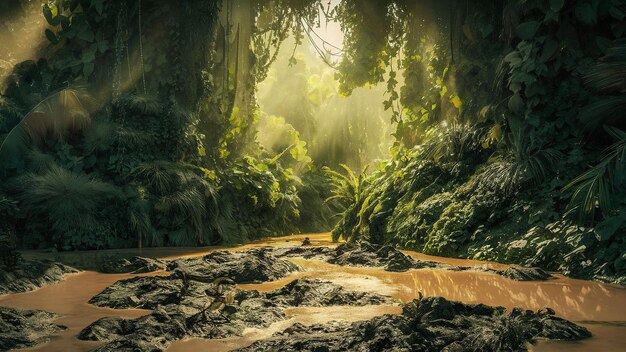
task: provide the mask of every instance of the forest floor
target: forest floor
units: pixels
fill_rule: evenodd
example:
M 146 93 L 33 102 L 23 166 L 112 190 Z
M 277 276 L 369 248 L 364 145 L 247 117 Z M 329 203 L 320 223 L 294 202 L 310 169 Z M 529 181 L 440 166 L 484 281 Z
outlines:
M 43 288 L 34 290 L 32 285 L 17 285 L 13 292 L 28 291 L 0 296 L 0 325 L 13 326 L 2 331 L 0 350 L 31 346 L 28 350 L 51 351 L 80 351 L 157 350 L 178 351 L 201 350 L 313 350 L 322 346 L 337 350 L 384 350 L 392 346 L 398 350 L 420 351 L 447 348 L 460 351 L 500 345 L 500 349 L 521 347 L 537 351 L 619 351 L 626 345 L 626 289 L 596 282 L 571 279 L 537 270 L 488 262 L 435 257 L 381 246 L 332 243 L 329 233 L 271 238 L 237 247 L 132 249 L 59 253 L 29 250 L 22 254 L 28 264 L 51 259 L 82 270 L 78 273 L 50 261 L 49 280 L 37 281 Z M 311 245 L 301 246 L 305 237 L 310 239 Z M 554 341 L 554 339 L 579 340 L 574 342 Z M 584 339 L 590 330 L 594 337 Z

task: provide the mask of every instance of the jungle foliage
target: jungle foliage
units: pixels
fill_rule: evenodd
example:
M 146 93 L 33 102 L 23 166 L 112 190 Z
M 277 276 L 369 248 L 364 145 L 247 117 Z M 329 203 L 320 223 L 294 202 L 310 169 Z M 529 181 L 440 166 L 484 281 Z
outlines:
M 310 20 L 317 12 L 315 2 L 263 1 L 192 1 L 176 6 L 158 1 L 63 0 L 38 2 L 19 1 L 2 12 L 20 18 L 38 18 L 45 24 L 39 33 L 45 44 L 30 60 L 16 63 L 5 79 L 0 109 L 2 199 L 0 214 L 3 220 L 2 236 L 7 248 L 99 249 L 139 246 L 204 245 L 219 243 L 240 243 L 264 236 L 306 231 L 328 230 L 331 210 L 323 201 L 330 191 L 323 172 L 310 164 L 304 143 L 289 146 L 285 152 L 260 148 L 253 132 L 258 122 L 254 91 L 257 80 L 263 79 L 282 41 L 290 32 L 300 36 L 301 19 Z M 297 132 L 291 131 L 286 138 L 297 138 Z
M 389 89 L 387 108 L 394 110 L 396 144 L 389 161 L 381 164 L 365 181 L 365 191 L 350 205 L 334 231 L 335 237 L 392 244 L 436 255 L 456 256 L 534 265 L 582 277 L 624 282 L 626 253 L 624 193 L 624 128 L 621 117 L 625 82 L 623 71 L 625 1 L 478 1 L 469 6 L 448 6 L 426 1 L 412 7 L 407 1 L 377 2 L 378 10 L 360 6 L 357 1 L 342 1 L 337 14 L 347 30 L 346 44 L 349 51 L 339 72 L 345 91 L 366 83 L 386 82 Z M 372 22 L 377 23 L 383 35 L 371 36 Z
M 27 0 L 1 6 L 9 30 L 36 23 L 43 45 L 2 58 L 2 94 L 0 98 L 1 171 L 0 215 L 6 225 L 0 230 L 20 246 L 69 249 L 233 243 L 268 235 L 328 229 L 339 216 L 333 237 L 390 244 L 438 255 L 467 257 L 533 265 L 577 276 L 622 282 L 626 268 L 625 125 L 622 117 L 625 105 L 626 4 L 624 0 L 369 1 L 341 0 L 333 7 L 324 1 L 258 0 L 184 1 L 177 7 L 163 1 L 41 0 L 40 7 Z M 313 76 L 311 68 L 298 62 L 297 48 L 323 18 L 339 22 L 345 36 L 340 60 L 334 64 L 327 53 L 319 52 L 336 71 Z M 383 105 L 393 127 L 393 142 L 388 159 L 367 169 L 364 154 L 380 153 L 382 123 L 364 124 L 357 117 L 383 113 L 355 107 L 341 111 L 335 108 L 345 96 L 371 101 L 374 94 L 384 94 Z M 266 111 L 261 111 L 256 99 L 258 85 L 264 80 L 286 83 L 261 98 Z M 333 125 L 322 124 L 324 114 L 345 119 L 343 131 L 324 135 Z M 292 94 L 272 104 L 273 95 Z M 290 67 L 273 71 L 272 63 Z

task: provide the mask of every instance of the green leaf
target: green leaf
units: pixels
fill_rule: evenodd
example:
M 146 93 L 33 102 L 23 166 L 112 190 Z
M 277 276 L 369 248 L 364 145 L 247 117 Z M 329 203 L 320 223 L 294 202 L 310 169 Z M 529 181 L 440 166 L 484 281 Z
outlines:
M 71 23 L 68 17 L 61 15 L 60 17 L 59 15 L 60 21 L 60 23 L 63 30 L 68 30 L 70 27 Z
M 595 231 L 599 236 L 601 241 L 606 241 L 612 238 L 618 229 L 623 225 L 624 221 L 624 215 L 619 215 L 617 216 L 609 217 L 604 220 L 595 227 Z
M 518 27 L 517 25 L 515 32 L 519 39 L 526 40 L 533 38 L 537 32 L 540 26 L 540 22 L 536 21 L 530 21 L 519 24 Z
M 524 106 L 524 102 L 522 98 L 519 94 L 514 94 L 509 100 L 508 105 L 509 109 L 513 112 L 518 113 L 521 111 Z
M 93 62 L 89 62 L 89 63 L 84 64 L 83 69 L 83 75 L 86 77 L 88 77 L 93 73 L 94 69 L 94 64 Z
M 95 51 L 96 47 L 94 46 L 92 46 L 92 47 L 83 51 L 82 54 L 81 60 L 83 64 L 92 63 L 95 59 Z
M 93 6 L 94 6 L 96 10 L 99 15 L 102 15 L 103 11 L 103 7 L 104 5 L 103 0 L 97 0 L 93 2 Z
M 550 7 L 553 11 L 557 12 L 561 10 L 564 5 L 565 1 L 566 0 L 550 0 Z
M 545 43 L 543 48 L 542 53 L 540 58 L 541 62 L 546 62 L 551 58 L 552 58 L 557 51 L 559 47 L 559 43 L 551 39 L 548 39 Z
M 95 36 L 93 32 L 89 29 L 87 28 L 83 30 L 78 32 L 77 36 L 78 38 L 88 42 L 93 42 L 95 38 Z
M 49 29 L 46 29 L 45 32 L 46 38 L 53 44 L 57 44 L 59 43 L 59 39 L 54 32 Z
M 609 10 L 610 15 L 614 18 L 620 21 L 623 21 L 626 16 L 625 15 L 624 11 L 622 11 L 619 7 L 615 6 L 612 6 Z
M 508 63 L 512 66 L 514 66 L 519 64 L 523 61 L 522 60 L 518 51 L 516 50 L 511 52 L 504 57 L 504 61 Z
M 597 11 L 590 3 L 579 1 L 574 10 L 575 15 L 578 20 L 583 24 L 589 26 L 595 25 L 597 22 Z
M 58 10 L 55 4 L 45 4 L 42 8 L 44 16 L 49 25 L 55 26 L 59 24 L 58 14 Z

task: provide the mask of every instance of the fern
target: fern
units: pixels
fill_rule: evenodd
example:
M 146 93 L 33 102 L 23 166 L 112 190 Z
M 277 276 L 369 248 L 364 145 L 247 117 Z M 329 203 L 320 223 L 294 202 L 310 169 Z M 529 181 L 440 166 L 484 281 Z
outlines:
M 345 164 L 339 164 L 344 169 L 345 174 L 332 170 L 328 167 L 324 167 L 323 170 L 328 176 L 331 182 L 332 188 L 332 195 L 324 201 L 328 202 L 335 200 L 345 208 L 346 208 L 351 204 L 360 202 L 365 182 L 365 178 L 368 167 L 367 165 L 358 176 Z
M 121 198 L 121 194 L 117 187 L 107 183 L 96 180 L 82 173 L 72 173 L 55 165 L 41 175 L 30 173 L 23 175 L 13 182 L 11 188 L 16 194 L 16 198 L 22 211 L 24 211 L 28 219 L 33 220 L 37 219 L 47 221 L 51 227 L 52 237 L 63 248 L 67 247 L 66 243 L 82 244 L 81 236 L 94 236 L 97 229 L 101 229 L 108 226 L 105 222 L 99 222 L 97 217 L 102 207 L 113 199 Z M 108 239 L 102 239 L 103 243 Z
M 155 207 L 162 215 L 168 217 L 169 221 L 181 228 L 186 224 L 190 226 L 195 236 L 195 243 L 201 243 L 203 239 L 204 229 L 204 216 L 206 212 L 205 200 L 202 194 L 196 189 L 193 188 L 174 192 L 160 198 Z M 185 242 L 189 243 L 194 241 L 187 241 L 175 240 L 175 242 Z
M 505 197 L 510 197 L 520 190 L 525 185 L 539 185 L 551 172 L 555 163 L 560 159 L 561 153 L 554 149 L 540 147 L 535 145 L 518 130 L 508 136 L 507 148 L 502 151 L 498 154 L 492 157 L 485 169 L 477 178 L 478 186 L 484 189 L 493 191 Z
M 153 189 L 162 194 L 167 193 L 175 187 L 175 169 L 176 165 L 165 161 L 158 161 L 151 163 L 142 163 L 133 171 L 133 175 L 137 178 L 141 179 L 149 188 Z
M 430 138 L 424 145 L 424 157 L 438 161 L 443 160 L 458 161 L 463 160 L 468 154 L 476 151 L 480 146 L 484 134 L 483 130 L 471 124 L 454 122 L 447 126 L 434 129 Z
M 626 97 L 622 94 L 626 93 L 626 39 L 622 39 L 616 41 L 612 47 L 608 49 L 606 54 L 585 77 L 585 83 L 603 95 L 599 96 L 596 101 L 592 102 L 581 110 L 579 117 L 588 127 L 592 129 L 607 123 L 613 124 L 624 123 L 623 119 L 623 112 L 626 108 Z
M 170 240 L 178 244 L 197 244 L 209 242 L 206 235 L 212 230 L 221 231 L 217 220 L 219 213 L 217 189 L 199 174 L 199 169 L 192 165 L 162 161 L 156 161 L 149 163 L 143 163 L 134 170 L 131 175 L 134 181 L 138 182 L 147 188 L 151 195 L 153 208 L 155 212 L 156 221 L 162 226 L 170 230 L 173 236 Z M 148 225 L 141 212 L 137 212 L 131 220 L 143 234 L 148 234 L 152 229 Z M 192 236 L 189 238 L 187 228 L 191 231 Z

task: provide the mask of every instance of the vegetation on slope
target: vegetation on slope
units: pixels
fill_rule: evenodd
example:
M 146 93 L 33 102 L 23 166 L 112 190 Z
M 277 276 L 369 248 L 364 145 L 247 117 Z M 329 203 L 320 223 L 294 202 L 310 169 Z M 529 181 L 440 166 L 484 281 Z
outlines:
M 625 137 L 623 118 L 626 2 L 622 0 L 532 0 L 459 2 L 386 0 L 382 1 L 341 0 L 332 5 L 320 1 L 256 0 L 188 1 L 176 7 L 159 1 L 41 0 L 41 8 L 26 0 L 0 7 L 9 18 L 3 26 L 17 29 L 24 22 L 38 28 L 43 44 L 3 56 L 0 107 L 1 156 L 0 217 L 6 220 L 1 231 L 12 245 L 66 249 L 142 246 L 185 245 L 243 242 L 260 236 L 328 229 L 340 214 L 334 237 L 391 244 L 439 255 L 470 257 L 540 266 L 577 276 L 622 282 L 626 265 L 626 213 L 624 173 Z M 322 19 L 338 21 L 345 36 L 340 61 L 316 47 L 325 61 L 336 69 L 334 82 L 328 70 L 314 78 L 310 66 L 299 64 L 295 49 Z M 390 159 L 366 170 L 363 154 L 379 153 L 384 141 L 383 123 L 361 124 L 360 115 L 384 115 L 359 105 L 344 112 L 336 102 L 346 96 L 371 101 L 376 93 L 383 93 L 383 104 L 394 130 Z M 274 85 L 260 97 L 266 112 L 256 104 L 257 87 L 267 77 Z M 334 125 L 323 114 L 343 120 L 342 130 L 329 132 Z M 274 95 L 287 91 L 291 99 L 272 100 Z M 290 68 L 269 70 L 274 62 Z M 11 30 L 7 37 L 26 34 Z M 378 86 L 366 93 L 357 89 Z M 357 173 L 339 165 L 348 163 Z
M 581 277 L 623 282 L 626 259 L 625 219 L 623 174 L 624 168 L 623 128 L 617 110 L 622 103 L 625 83 L 623 71 L 625 2 L 619 1 L 526 1 L 498 2 L 494 8 L 482 1 L 472 8 L 451 10 L 451 17 L 440 16 L 442 9 L 432 4 L 427 13 L 436 18 L 452 18 L 448 23 L 430 22 L 434 35 L 410 36 L 410 28 L 404 28 L 399 37 L 391 35 L 395 28 L 405 26 L 420 15 L 407 11 L 401 2 L 390 1 L 381 12 L 390 35 L 380 39 L 381 50 L 366 53 L 360 44 L 367 29 L 353 18 L 347 42 L 361 55 L 372 55 L 391 67 L 385 76 L 368 70 L 368 80 L 386 80 L 392 91 L 389 107 L 394 108 L 394 98 L 405 102 L 397 113 L 397 143 L 390 161 L 382 164 L 365 182 L 367 186 L 358 201 L 353 202 L 334 231 L 335 236 L 352 240 L 365 239 L 379 243 L 388 243 L 437 255 L 467 257 L 537 266 Z M 404 86 L 394 95 L 397 83 L 392 61 L 384 54 L 399 47 L 404 51 Z M 348 86 L 363 84 L 354 77 L 355 72 L 346 66 L 342 73 Z M 356 6 L 356 2 L 347 1 L 342 6 Z

